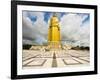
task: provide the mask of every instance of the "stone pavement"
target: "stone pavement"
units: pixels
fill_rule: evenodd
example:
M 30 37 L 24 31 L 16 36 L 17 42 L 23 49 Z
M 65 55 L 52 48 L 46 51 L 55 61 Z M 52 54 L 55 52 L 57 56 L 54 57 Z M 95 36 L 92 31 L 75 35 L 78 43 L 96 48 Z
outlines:
M 84 66 L 89 65 L 90 62 L 89 51 L 83 50 L 84 51 L 80 50 L 68 50 L 64 51 L 66 50 L 51 51 L 45 51 L 31 50 L 23 50 L 22 57 L 23 69 L 28 68 L 47 68 L 56 67 L 60 67 L 75 66 Z

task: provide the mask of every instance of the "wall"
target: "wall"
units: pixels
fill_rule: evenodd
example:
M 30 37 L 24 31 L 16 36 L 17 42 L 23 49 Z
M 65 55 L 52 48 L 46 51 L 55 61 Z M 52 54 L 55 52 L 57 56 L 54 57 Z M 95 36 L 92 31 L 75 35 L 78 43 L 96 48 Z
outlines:
M 10 12 L 10 0 L 0 0 L 0 80 L 10 80 L 10 58 L 11 60 L 10 53 L 11 55 L 10 51 L 11 37 L 10 31 L 11 33 L 11 29 L 10 22 L 11 24 L 10 20 L 11 22 L 10 17 L 11 19 Z M 36 80 L 100 80 L 100 74 L 99 74 L 97 75 L 89 75 L 79 76 L 59 77 L 51 78 L 47 78 L 33 79 Z M 78 4 L 76 3 L 81 4 L 94 4 L 92 5 L 97 4 L 98 6 L 98 10 L 99 8 L 98 14 L 100 14 L 100 9 L 100 5 L 98 5 L 100 2 L 99 0 L 48 0 L 50 1 L 46 0 L 35 0 L 38 1 L 52 2 L 65 3 L 74 3 Z M 99 55 L 100 50 L 98 49 L 99 50 L 98 55 L 99 60 L 97 61 L 100 61 L 100 54 Z M 98 26 L 98 34 L 100 34 L 100 30 Z M 98 22 L 100 19 L 100 15 L 98 17 Z M 100 62 L 98 63 L 98 67 L 100 67 Z M 100 45 L 98 45 L 98 48 L 100 48 Z M 98 39 L 99 42 L 100 38 L 100 36 Z M 100 23 L 97 25 L 100 26 Z M 99 73 L 100 73 L 100 69 L 99 68 Z M 97 43 L 100 44 L 100 42 Z

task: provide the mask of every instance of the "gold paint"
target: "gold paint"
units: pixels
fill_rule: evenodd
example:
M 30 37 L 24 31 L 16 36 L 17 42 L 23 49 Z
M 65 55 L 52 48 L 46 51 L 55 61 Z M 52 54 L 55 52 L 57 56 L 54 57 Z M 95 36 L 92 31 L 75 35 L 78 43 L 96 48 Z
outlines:
M 48 31 L 48 43 L 51 49 L 52 48 L 60 48 L 61 47 L 60 36 L 60 30 L 59 21 L 56 15 L 54 14 L 50 20 L 50 25 Z

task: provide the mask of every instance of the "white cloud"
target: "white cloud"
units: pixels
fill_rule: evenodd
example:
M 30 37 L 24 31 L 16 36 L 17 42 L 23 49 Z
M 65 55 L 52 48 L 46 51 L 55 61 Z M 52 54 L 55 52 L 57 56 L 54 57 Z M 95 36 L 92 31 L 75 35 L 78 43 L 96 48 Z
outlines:
M 90 32 L 90 27 L 89 22 L 85 22 L 83 25 L 82 21 L 86 19 L 84 18 L 88 18 L 86 17 L 88 16 L 83 14 L 81 15 L 70 13 L 69 13 L 65 15 L 64 14 L 60 21 L 61 38 L 61 40 L 63 40 L 73 45 L 88 46 L 89 46 L 90 40 L 89 42 Z M 25 11 L 27 12 L 23 12 L 23 43 L 28 44 L 28 43 L 30 44 L 34 44 L 34 41 L 39 44 L 42 44 L 43 42 L 47 42 L 47 38 L 48 32 L 49 23 L 46 23 L 44 20 L 44 13 L 42 12 L 29 12 Z M 27 15 L 28 14 L 30 14 L 32 16 L 37 16 L 37 18 L 36 22 L 33 23 Z
M 27 15 L 28 12 L 26 12 L 24 13 L 23 11 L 23 36 L 25 40 L 30 39 L 36 41 L 41 41 L 37 39 L 41 39 L 43 41 L 41 42 L 46 41 L 47 36 L 46 38 L 47 34 L 47 29 L 48 25 L 45 21 L 44 23 L 44 18 L 43 15 L 45 15 L 41 12 L 30 12 L 28 13 L 32 16 L 33 14 L 33 16 L 37 16 L 37 20 L 38 21 L 34 22 L 34 25 L 33 22 L 29 19 L 29 17 Z M 22 42 L 25 43 L 25 41 Z M 30 43 L 31 43 L 31 42 L 30 41 Z
M 90 32 L 89 34 L 90 30 L 89 32 L 90 28 L 89 30 L 90 26 L 89 28 L 89 22 L 88 22 L 84 24 L 82 22 L 86 17 L 86 15 L 83 16 L 83 17 L 77 14 L 72 14 L 74 13 L 65 15 L 61 18 L 61 23 L 60 21 L 61 28 L 60 26 L 61 30 L 62 40 L 67 41 L 65 40 L 70 41 L 71 44 L 73 45 L 88 46 L 89 46 L 89 38 Z

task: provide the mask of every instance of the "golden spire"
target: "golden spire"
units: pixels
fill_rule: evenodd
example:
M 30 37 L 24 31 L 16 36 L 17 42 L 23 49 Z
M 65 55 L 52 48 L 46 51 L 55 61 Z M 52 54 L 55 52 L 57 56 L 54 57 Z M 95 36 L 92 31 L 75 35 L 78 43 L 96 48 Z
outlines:
M 53 17 L 57 17 L 57 13 L 55 11 L 53 14 Z
M 48 44 L 52 46 L 50 47 L 54 47 L 52 48 L 57 47 L 55 48 L 59 47 L 60 43 L 60 32 L 59 21 L 57 15 L 57 13 L 53 13 L 53 15 L 51 19 L 50 18 L 50 23 L 48 33 Z

